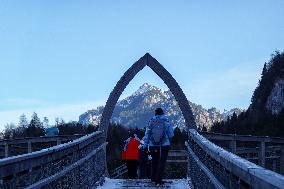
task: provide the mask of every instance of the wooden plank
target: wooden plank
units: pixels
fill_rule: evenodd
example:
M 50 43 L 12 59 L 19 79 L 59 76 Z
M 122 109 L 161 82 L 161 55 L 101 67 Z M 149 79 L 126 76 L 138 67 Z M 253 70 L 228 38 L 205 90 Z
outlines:
M 167 162 L 170 163 L 187 163 L 189 161 L 187 160 L 172 160 L 168 159 Z
M 171 157 L 182 157 L 187 156 L 187 155 L 186 151 L 182 150 L 171 150 L 170 152 L 169 150 L 168 156 Z

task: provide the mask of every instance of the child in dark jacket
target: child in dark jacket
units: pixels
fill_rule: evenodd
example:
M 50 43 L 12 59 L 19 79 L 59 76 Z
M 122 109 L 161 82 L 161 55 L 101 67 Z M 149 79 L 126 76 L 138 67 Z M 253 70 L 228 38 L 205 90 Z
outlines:
M 144 149 L 143 146 L 144 141 L 142 140 L 141 139 L 141 144 L 139 146 L 139 158 L 138 162 L 139 168 L 139 178 L 142 179 L 149 179 L 151 175 L 151 156 L 149 152 L 149 151 Z

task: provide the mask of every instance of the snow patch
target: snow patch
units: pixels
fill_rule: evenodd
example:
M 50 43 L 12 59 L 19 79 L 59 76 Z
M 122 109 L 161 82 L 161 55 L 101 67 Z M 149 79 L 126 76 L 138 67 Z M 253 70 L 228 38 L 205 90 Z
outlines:
M 113 189 L 117 188 L 118 184 L 119 184 L 119 180 L 117 179 L 111 179 L 106 177 L 105 180 L 104 184 L 102 186 L 98 186 L 97 189 Z
M 144 189 L 151 188 L 161 188 L 180 189 L 191 189 L 192 187 L 192 185 L 190 179 L 167 179 L 165 184 L 161 186 L 155 186 L 153 182 L 152 182 L 148 179 L 135 179 L 131 180 L 127 179 L 126 180 L 122 179 L 115 179 L 105 178 L 105 181 L 103 185 L 102 186 L 98 186 L 97 189 L 109 189 L 128 188 L 134 188 L 132 187 L 139 188 L 146 188 Z

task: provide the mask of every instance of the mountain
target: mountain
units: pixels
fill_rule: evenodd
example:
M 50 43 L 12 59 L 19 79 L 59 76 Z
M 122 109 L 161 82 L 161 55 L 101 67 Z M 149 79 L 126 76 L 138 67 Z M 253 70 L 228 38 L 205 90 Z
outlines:
M 260 111 L 261 112 L 267 111 L 275 115 L 279 115 L 284 107 L 284 53 L 276 52 L 272 56 L 270 62 L 264 64 L 261 79 L 258 85 L 253 94 L 251 104 L 249 108 L 250 111 L 256 114 Z
M 122 124 L 127 127 L 136 128 L 134 127 L 142 128 L 147 126 L 148 120 L 153 116 L 154 110 L 158 107 L 164 109 L 166 114 L 173 123 L 175 127 L 178 127 L 182 129 L 185 127 L 185 122 L 180 109 L 174 97 L 170 91 L 164 91 L 154 86 L 145 83 L 135 92 L 130 96 L 122 100 L 117 103 L 113 113 L 112 120 L 113 122 Z M 222 113 L 216 108 L 206 109 L 201 106 L 191 102 L 188 102 L 192 108 L 195 118 L 198 127 L 203 128 L 203 125 L 208 131 L 214 122 L 219 122 L 225 120 L 235 112 L 238 114 L 244 110 L 236 108 L 232 110 Z M 86 124 L 93 124 L 98 125 L 103 111 L 103 105 L 93 110 L 90 110 L 82 114 L 79 118 L 79 123 Z
M 266 109 L 270 111 L 271 113 L 275 115 L 279 115 L 282 110 L 283 110 L 284 106 L 284 79 L 278 79 L 274 84 L 270 94 L 267 98 L 267 100 L 265 104 Z
M 217 132 L 228 133 L 245 134 L 256 135 L 273 136 L 284 137 L 284 52 L 281 53 L 276 51 L 272 56 L 270 61 L 264 65 L 258 85 L 255 90 L 251 99 L 251 103 L 247 111 L 243 112 L 238 116 L 233 116 L 233 118 L 225 123 L 216 124 L 212 126 L 212 131 Z

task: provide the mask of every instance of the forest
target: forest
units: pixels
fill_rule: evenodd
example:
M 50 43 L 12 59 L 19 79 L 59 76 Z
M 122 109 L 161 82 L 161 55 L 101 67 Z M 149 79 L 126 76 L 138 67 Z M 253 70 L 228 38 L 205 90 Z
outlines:
M 271 110 L 267 109 L 267 102 L 269 97 L 276 82 L 284 79 L 284 52 L 277 51 L 271 55 L 271 60 L 267 63 L 264 64 L 260 79 L 258 85 L 254 91 L 249 108 L 244 112 L 239 115 L 234 114 L 226 121 L 218 122 L 213 125 L 211 129 L 211 132 L 231 134 L 254 135 L 271 136 L 284 137 L 284 107 L 279 113 L 273 113 Z M 280 92 L 282 95 L 282 99 L 279 99 L 283 105 L 284 99 L 283 100 L 284 94 L 283 87 Z

